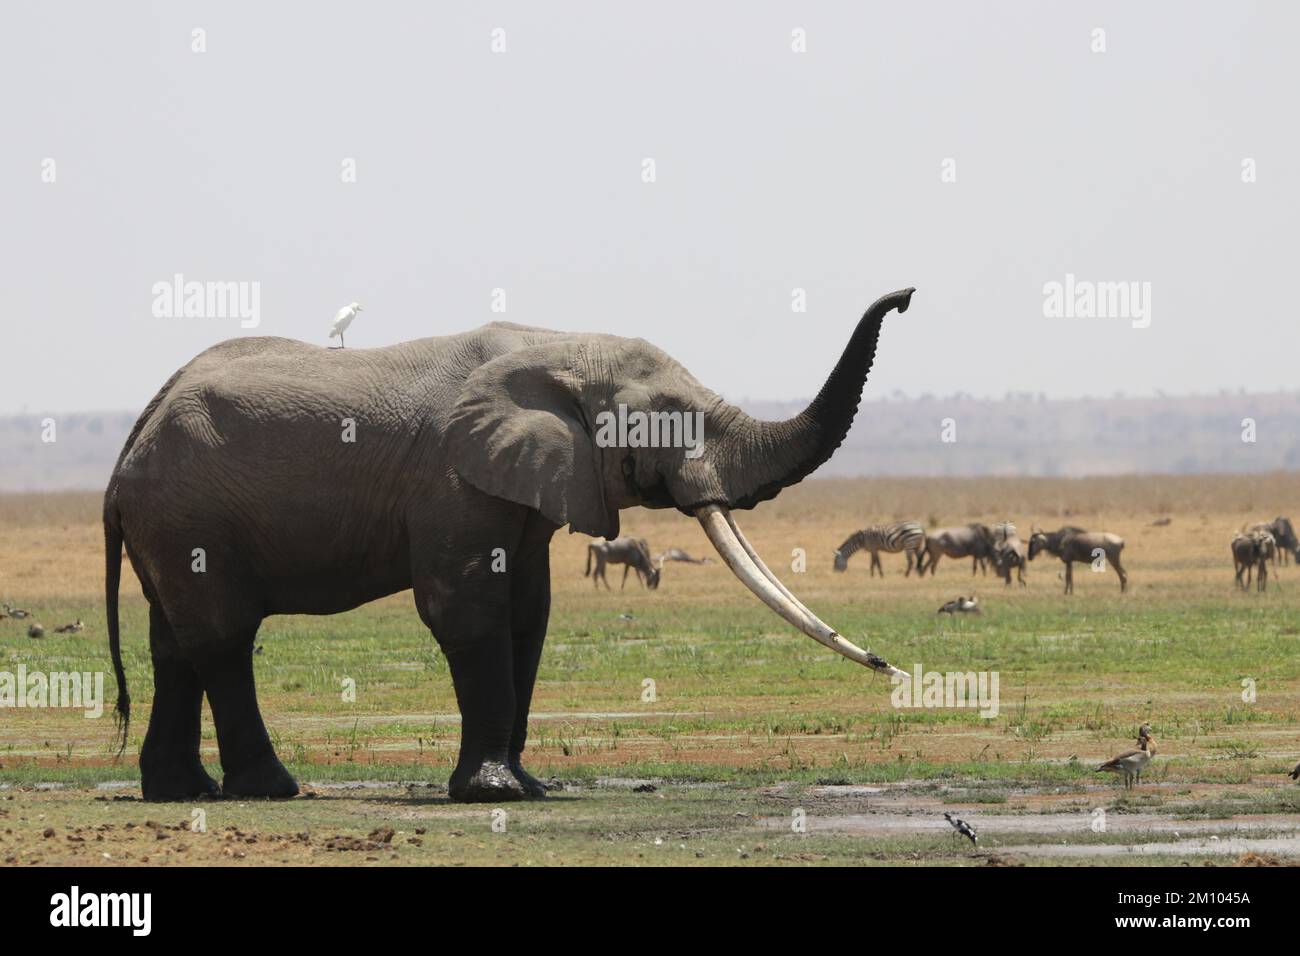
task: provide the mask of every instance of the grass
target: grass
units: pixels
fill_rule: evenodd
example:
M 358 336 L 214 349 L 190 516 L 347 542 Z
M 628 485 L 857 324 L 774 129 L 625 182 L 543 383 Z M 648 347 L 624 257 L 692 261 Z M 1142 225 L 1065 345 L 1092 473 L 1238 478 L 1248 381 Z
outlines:
M 597 786 L 606 778 L 650 779 L 711 836 L 693 844 L 712 862 L 730 861 L 737 827 L 719 818 L 769 807 L 771 787 L 870 786 L 923 798 L 931 786 L 981 813 L 1040 812 L 1019 795 L 1049 804 L 1065 793 L 1101 806 L 1127 799 L 1091 767 L 1132 744 L 1138 723 L 1152 723 L 1160 750 L 1144 791 L 1161 795 L 1160 812 L 1296 815 L 1283 775 L 1297 760 L 1300 676 L 1296 671 L 1300 568 L 1280 568 L 1277 587 L 1262 595 L 1235 591 L 1226 541 L 1246 521 L 1300 510 L 1296 482 L 1265 478 L 1156 481 L 808 482 L 740 520 L 750 539 L 797 594 L 845 635 L 909 670 L 998 672 L 1000 707 L 989 719 L 970 709 L 895 709 L 890 684 L 787 630 L 721 567 L 668 565 L 661 590 L 596 591 L 581 573 L 586 538 L 559 534 L 553 546 L 553 611 L 535 699 L 526 763 L 535 774 L 582 789 L 553 803 L 562 809 L 519 808 L 520 820 L 538 820 L 536 862 L 667 862 L 672 853 L 636 842 L 657 825 L 664 801 Z M 443 787 L 456 755 L 459 722 L 446 662 L 403 594 L 337 616 L 268 618 L 255 661 L 261 706 L 280 756 L 302 782 L 373 781 Z M 0 621 L 0 670 L 109 671 L 103 631 L 102 551 L 95 496 L 62 495 L 41 499 L 0 497 L 0 597 L 29 608 L 49 633 L 32 641 L 17 622 Z M 936 577 L 903 579 L 901 557 L 885 556 L 886 579 L 869 579 L 864 558 L 839 575 L 830 570 L 829 552 L 850 530 L 870 520 L 935 512 L 935 501 L 966 511 L 932 514 L 938 523 L 1011 518 L 1022 527 L 1068 521 L 1124 535 L 1131 593 L 1121 596 L 1114 575 L 1078 572 L 1075 596 L 1062 596 L 1058 561 L 1035 560 L 1025 589 L 970 575 L 968 562 L 943 561 Z M 138 782 L 134 758 L 147 725 L 151 683 L 146 607 L 129 572 L 123 582 L 124 657 L 135 706 L 126 759 L 114 762 L 109 675 L 104 718 L 52 710 L 5 710 L 0 728 L 0 788 L 78 820 L 105 782 Z M 836 861 L 905 863 L 940 852 L 926 838 L 809 834 L 784 849 Z M 710 552 L 696 524 L 670 513 L 628 512 L 624 529 L 698 555 Z M 345 800 L 330 789 L 331 798 L 257 807 L 238 826 L 290 830 L 290 820 Z M 935 615 L 938 604 L 976 589 L 986 613 L 959 621 Z M 340 816 L 339 831 L 356 834 L 370 823 L 371 794 Z M 215 737 L 205 714 L 202 750 L 217 776 Z M 79 636 L 53 635 L 53 625 L 80 617 L 89 625 Z M 609 847 L 599 834 L 614 824 L 638 836 Z M 450 853 L 460 837 L 435 840 L 428 826 L 423 846 Z M 139 804 L 109 802 L 115 813 L 162 813 Z M 436 817 L 462 811 L 427 801 L 418 805 Z M 807 554 L 807 573 L 789 571 L 796 548 Z M 37 793 L 29 788 L 51 782 L 71 788 Z M 1168 527 L 1148 527 L 1165 514 L 1175 518 Z M 401 859 L 425 856 L 413 843 Z

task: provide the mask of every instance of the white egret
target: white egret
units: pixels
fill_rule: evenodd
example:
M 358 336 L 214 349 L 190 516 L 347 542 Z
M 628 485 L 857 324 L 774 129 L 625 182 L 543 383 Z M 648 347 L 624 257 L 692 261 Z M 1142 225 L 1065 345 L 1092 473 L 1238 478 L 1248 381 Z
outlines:
M 340 348 L 344 347 L 344 333 L 358 313 L 363 310 L 360 304 L 354 301 L 337 313 L 331 327 L 329 335 L 331 339 L 337 336 L 340 340 Z

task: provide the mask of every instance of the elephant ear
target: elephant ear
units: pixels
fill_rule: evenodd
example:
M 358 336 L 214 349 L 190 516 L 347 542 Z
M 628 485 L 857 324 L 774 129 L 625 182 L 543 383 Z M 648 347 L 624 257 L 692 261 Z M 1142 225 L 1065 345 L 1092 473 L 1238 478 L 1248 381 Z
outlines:
M 571 341 L 526 346 L 489 361 L 470 374 L 452 411 L 447 436 L 451 464 L 466 481 L 488 494 L 533 508 L 558 525 L 570 524 L 571 531 L 612 539 L 619 535 L 619 510 L 607 506 L 599 449 L 594 442 L 582 395 L 582 345 Z

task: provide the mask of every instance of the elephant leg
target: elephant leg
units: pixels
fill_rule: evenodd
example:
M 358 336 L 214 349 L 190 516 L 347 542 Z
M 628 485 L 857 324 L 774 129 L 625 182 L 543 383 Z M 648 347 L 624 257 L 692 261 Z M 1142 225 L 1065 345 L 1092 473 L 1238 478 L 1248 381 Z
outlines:
M 1073 594 L 1072 562 L 1066 561 L 1065 590 L 1064 594 Z
M 623 576 L 620 590 L 625 589 L 626 583 L 631 566 L 625 564 L 624 569 L 624 574 Z M 639 572 L 638 574 L 638 580 L 639 578 Z
M 201 711 L 204 691 L 198 673 L 182 652 L 160 607 L 155 603 L 150 604 L 150 641 L 155 691 L 147 730 L 140 756 L 143 798 L 148 801 L 186 801 L 219 794 L 220 788 L 203 768 L 199 752 Z
M 217 735 L 223 771 L 222 793 L 235 797 L 289 798 L 298 794 L 298 785 L 276 756 L 261 715 L 256 696 L 252 652 L 255 626 L 236 640 L 224 640 L 219 648 L 204 649 L 199 655 L 197 668 L 210 704 Z
M 493 802 L 523 799 L 528 793 L 509 768 L 509 750 L 516 714 L 513 663 L 513 649 L 508 619 L 503 612 L 490 613 L 481 621 L 461 619 L 452 624 L 452 631 L 440 626 L 439 642 L 447 657 L 462 721 L 459 758 L 449 781 L 449 796 L 456 802 Z
M 1121 587 L 1121 593 L 1125 593 L 1127 586 L 1127 575 L 1117 557 L 1111 562 L 1119 578 Z
M 514 702 L 515 710 L 509 745 L 509 767 L 529 797 L 543 797 L 549 788 L 522 768 L 522 757 L 527 739 L 528 719 L 538 668 L 546 634 L 550 607 L 549 533 L 545 533 L 545 539 L 515 558 L 516 574 L 512 577 L 510 599 L 514 674 Z M 543 534 L 549 526 L 539 515 L 532 520 L 542 526 L 537 530 Z

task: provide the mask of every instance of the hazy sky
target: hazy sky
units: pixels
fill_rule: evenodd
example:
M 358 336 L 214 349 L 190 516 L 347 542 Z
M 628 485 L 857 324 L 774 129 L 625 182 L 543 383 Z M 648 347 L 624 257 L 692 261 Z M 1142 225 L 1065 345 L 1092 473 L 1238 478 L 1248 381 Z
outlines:
M 493 320 L 644 336 L 674 354 L 704 382 L 731 398 L 791 398 L 815 393 L 866 304 L 887 290 L 917 286 L 912 310 L 889 319 L 868 394 L 1036 391 L 1056 397 L 1300 386 L 1295 281 L 1300 243 L 1300 126 L 1293 117 L 1300 80 L 1300 5 L 1289 3 L 529 3 L 6 3 L 0 53 L 5 147 L 0 153 L 0 271 L 5 311 L 0 413 L 142 407 L 172 371 L 208 345 L 235 335 L 284 335 L 324 344 L 334 311 L 355 298 L 366 307 L 346 339 L 355 348 L 468 329 Z M 241 330 L 238 318 L 155 317 L 153 285 L 179 272 L 188 280 L 260 283 L 260 327 Z M 1149 328 L 1124 318 L 1045 318 L 1044 283 L 1077 280 L 1151 283 Z M 807 312 L 791 312 L 793 289 L 806 289 Z M 505 290 L 506 313 L 491 312 L 496 288 Z M 1253 160 L 1257 182 L 1243 183 L 1243 160 Z M 355 159 L 356 182 L 342 182 L 346 159 Z M 643 182 L 643 160 L 654 160 L 655 182 Z

